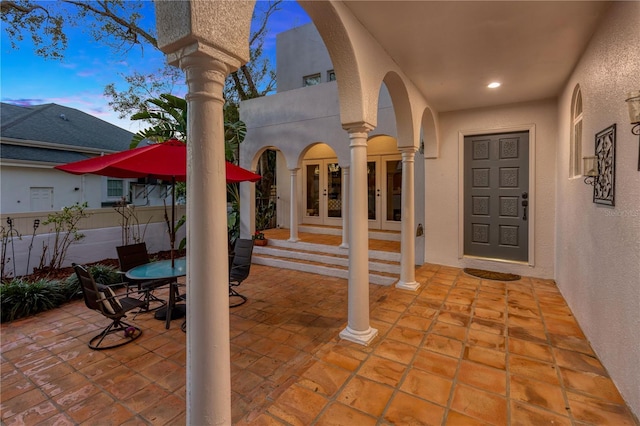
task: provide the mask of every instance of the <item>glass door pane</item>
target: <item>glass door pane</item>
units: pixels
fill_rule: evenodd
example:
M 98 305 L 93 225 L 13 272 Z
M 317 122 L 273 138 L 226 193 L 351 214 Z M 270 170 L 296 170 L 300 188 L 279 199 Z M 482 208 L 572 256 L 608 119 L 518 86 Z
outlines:
M 327 163 L 327 181 L 328 195 L 327 216 L 330 218 L 342 218 L 342 172 L 338 163 Z
M 402 164 L 401 160 L 386 160 L 386 167 L 386 221 L 401 221 L 401 199 L 402 177 Z
M 306 165 L 306 201 L 305 216 L 319 217 L 319 206 L 320 196 L 319 192 L 320 188 L 320 165 L 316 164 Z
M 377 197 L 379 192 L 376 187 L 376 161 L 371 161 L 367 163 L 368 193 L 368 220 L 376 220 L 377 217 L 376 212 Z

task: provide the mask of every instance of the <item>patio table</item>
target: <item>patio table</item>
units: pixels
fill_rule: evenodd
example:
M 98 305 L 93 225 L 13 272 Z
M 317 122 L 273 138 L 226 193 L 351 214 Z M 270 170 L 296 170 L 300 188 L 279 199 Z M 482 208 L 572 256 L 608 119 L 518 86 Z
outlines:
M 166 311 L 166 330 L 170 327 L 172 313 L 176 306 L 175 294 L 178 287 L 177 278 L 186 275 L 186 258 L 182 257 L 174 260 L 164 260 L 140 265 L 131 269 L 125 273 L 126 277 L 133 280 L 171 279 L 169 300 Z

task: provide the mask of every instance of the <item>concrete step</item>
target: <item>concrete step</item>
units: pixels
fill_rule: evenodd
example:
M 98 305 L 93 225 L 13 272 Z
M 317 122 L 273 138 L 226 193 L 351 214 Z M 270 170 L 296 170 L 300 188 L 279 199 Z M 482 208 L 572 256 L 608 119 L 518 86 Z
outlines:
M 305 232 L 319 234 L 338 235 L 342 235 L 342 228 L 338 227 L 332 227 L 308 225 L 299 225 L 298 230 L 300 232 Z M 398 231 L 396 231 L 369 230 L 369 239 L 374 239 L 388 241 L 400 241 L 401 237 L 401 233 Z
M 287 269 L 296 270 L 343 278 L 348 278 L 348 250 L 337 247 L 326 245 L 300 242 L 294 243 L 283 240 L 269 239 L 269 246 L 255 246 L 253 253 L 253 263 Z M 395 253 L 369 250 L 369 259 L 370 283 L 382 285 L 391 285 L 398 280 L 400 272 L 400 253 Z

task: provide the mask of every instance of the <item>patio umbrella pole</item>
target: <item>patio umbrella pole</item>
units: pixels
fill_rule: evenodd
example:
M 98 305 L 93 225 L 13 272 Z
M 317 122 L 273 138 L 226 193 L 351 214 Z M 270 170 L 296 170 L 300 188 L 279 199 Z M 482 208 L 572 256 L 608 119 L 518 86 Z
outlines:
M 170 245 L 171 267 L 174 268 L 175 264 L 174 248 L 175 244 L 175 187 L 176 181 L 175 176 L 172 176 L 172 215 L 171 228 Z

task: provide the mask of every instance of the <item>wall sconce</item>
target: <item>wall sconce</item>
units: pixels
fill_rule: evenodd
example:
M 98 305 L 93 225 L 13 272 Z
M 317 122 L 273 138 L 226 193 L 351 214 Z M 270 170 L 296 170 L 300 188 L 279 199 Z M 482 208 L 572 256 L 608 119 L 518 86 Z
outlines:
M 640 135 L 640 91 L 635 91 L 628 94 L 629 97 L 625 100 L 627 102 L 629 111 L 630 123 L 634 125 L 632 128 L 632 134 L 636 135 Z
M 587 184 L 594 186 L 598 179 L 598 173 L 596 169 L 596 156 L 587 156 L 583 158 L 583 176 L 585 177 L 584 181 L 586 185 Z

